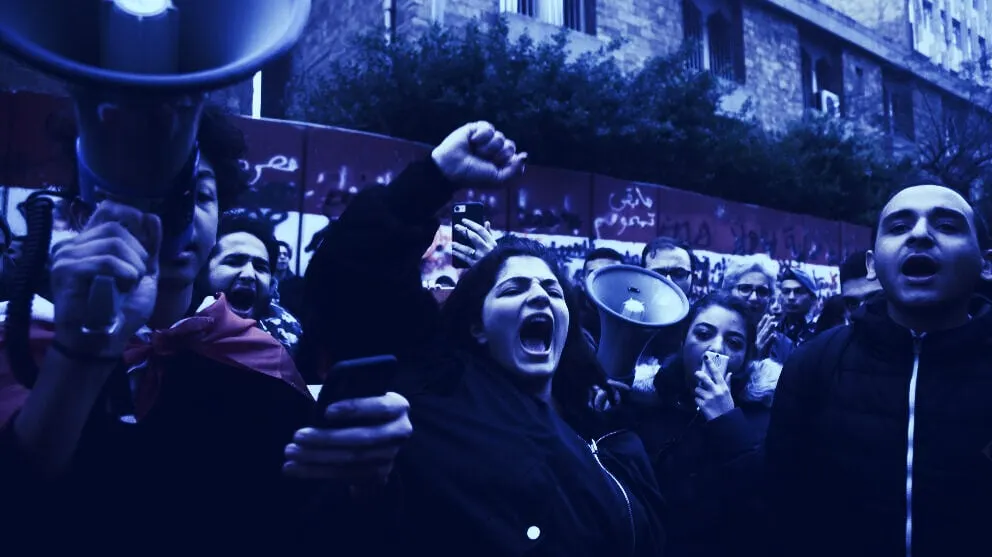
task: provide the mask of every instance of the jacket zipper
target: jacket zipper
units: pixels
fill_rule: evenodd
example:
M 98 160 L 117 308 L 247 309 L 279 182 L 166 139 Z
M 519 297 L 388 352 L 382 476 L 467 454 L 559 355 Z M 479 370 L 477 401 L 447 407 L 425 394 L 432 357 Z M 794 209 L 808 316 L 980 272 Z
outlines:
M 915 420 L 915 412 L 916 394 L 921 348 L 922 341 L 924 334 L 913 333 L 913 350 L 914 356 L 908 396 L 908 414 L 906 460 L 906 490 L 905 553 L 906 557 L 911 557 L 912 553 L 912 501 L 913 479 Z
M 589 445 L 596 462 L 607 475 L 617 486 L 620 490 L 625 502 L 631 531 L 631 555 L 636 554 L 636 527 L 633 514 L 631 502 L 628 494 L 623 485 L 603 463 L 599 456 L 599 450 L 598 443 L 621 432 L 622 431 L 615 431 L 601 437 L 597 440 L 591 440 Z

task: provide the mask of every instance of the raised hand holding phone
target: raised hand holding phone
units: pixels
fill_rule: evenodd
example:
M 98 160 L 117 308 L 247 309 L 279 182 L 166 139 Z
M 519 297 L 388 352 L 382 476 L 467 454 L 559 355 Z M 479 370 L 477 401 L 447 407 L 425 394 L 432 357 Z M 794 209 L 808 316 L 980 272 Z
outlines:
M 711 351 L 706 351 L 703 355 L 700 369 L 693 374 L 698 382 L 694 390 L 695 401 L 700 411 L 708 422 L 732 410 L 735 406 L 728 383 L 730 374 L 727 370 L 729 359 L 726 355 Z

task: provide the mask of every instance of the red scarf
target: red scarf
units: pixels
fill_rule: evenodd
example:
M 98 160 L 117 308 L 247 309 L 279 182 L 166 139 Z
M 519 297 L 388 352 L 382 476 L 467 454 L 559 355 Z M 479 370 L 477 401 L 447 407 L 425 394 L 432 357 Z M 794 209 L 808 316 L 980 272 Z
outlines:
M 135 417 L 140 421 L 154 405 L 165 372 L 164 359 L 180 351 L 189 351 L 222 364 L 249 372 L 259 373 L 287 383 L 308 398 L 312 398 L 294 363 L 282 345 L 270 335 L 255 326 L 255 321 L 239 317 L 231 311 L 222 294 L 216 302 L 170 329 L 152 332 L 149 339 L 134 338 L 125 351 L 124 360 L 129 368 L 144 362 L 134 394 Z M 0 425 L 4 424 L 23 404 L 29 391 L 17 383 L 10 371 L 6 356 L 3 330 L 0 326 Z M 54 335 L 51 323 L 33 322 L 31 330 L 32 350 L 40 363 Z

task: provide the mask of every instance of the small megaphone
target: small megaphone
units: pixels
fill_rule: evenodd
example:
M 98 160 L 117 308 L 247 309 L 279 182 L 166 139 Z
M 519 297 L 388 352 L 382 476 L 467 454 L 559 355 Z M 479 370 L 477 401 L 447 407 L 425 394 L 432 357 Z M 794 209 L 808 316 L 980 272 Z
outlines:
M 310 13 L 311 0 L 3 0 L 0 4 L 0 48 L 40 70 L 65 80 L 73 97 L 79 132 L 77 151 L 80 197 L 91 206 L 108 199 L 159 215 L 163 223 L 162 254 L 178 253 L 188 242 L 192 232 L 199 151 L 195 142 L 207 92 L 246 80 L 269 61 L 287 52 L 301 36 Z M 106 334 L 113 331 L 120 316 L 107 317 L 109 312 L 93 308 L 87 330 Z M 106 300 L 107 284 L 96 284 L 90 300 Z
M 688 299 L 679 287 L 669 279 L 655 272 L 639 267 L 628 265 L 612 265 L 595 270 L 586 279 L 586 292 L 600 312 L 601 333 L 597 357 L 609 378 L 630 385 L 633 380 L 637 361 L 649 341 L 664 328 L 676 324 L 685 318 L 689 310 Z

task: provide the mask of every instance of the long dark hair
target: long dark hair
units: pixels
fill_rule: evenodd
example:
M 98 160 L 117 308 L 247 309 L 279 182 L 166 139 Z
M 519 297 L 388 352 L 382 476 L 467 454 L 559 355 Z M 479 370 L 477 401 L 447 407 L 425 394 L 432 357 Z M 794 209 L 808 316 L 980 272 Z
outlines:
M 447 337 L 456 349 L 475 358 L 492 361 L 487 347 L 480 345 L 472 335 L 472 329 L 481 323 L 484 299 L 495 285 L 497 275 L 509 258 L 520 256 L 536 257 L 545 262 L 561 285 L 570 317 L 566 340 L 560 361 L 552 381 L 552 396 L 559 406 L 563 418 L 577 429 L 585 429 L 595 413 L 589 406 L 590 389 L 595 386 L 607 391 L 611 396 L 615 394 L 613 387 L 607 383 L 607 378 L 581 328 L 579 299 L 558 259 L 551 250 L 538 242 L 514 236 L 506 236 L 497 241 L 497 247 L 464 274 L 443 306 L 442 319 Z
M 746 383 L 749 368 L 756 355 L 755 341 L 757 333 L 757 324 L 747 304 L 742 300 L 719 290 L 706 295 L 693 304 L 678 330 L 682 340 L 679 350 L 666 361 L 655 378 L 655 387 L 658 393 L 670 392 L 678 387 L 680 395 L 686 391 L 684 376 L 685 363 L 683 359 L 682 347 L 693 323 L 700 313 L 712 307 L 722 307 L 741 316 L 745 323 L 746 348 L 742 372 L 733 374 L 730 387 L 735 398 Z

